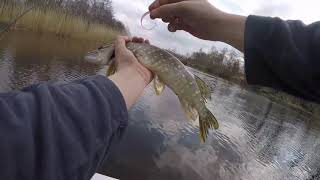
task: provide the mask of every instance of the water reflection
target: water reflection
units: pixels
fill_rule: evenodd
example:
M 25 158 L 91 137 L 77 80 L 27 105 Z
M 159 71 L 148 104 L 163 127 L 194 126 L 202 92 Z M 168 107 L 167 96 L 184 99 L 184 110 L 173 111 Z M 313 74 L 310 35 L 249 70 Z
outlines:
M 105 161 L 100 171 L 106 174 L 123 180 L 150 179 L 154 180 L 161 179 L 173 180 L 180 179 L 193 180 L 232 179 L 305 179 L 315 177 L 319 174 L 320 128 L 319 122 L 309 116 L 274 103 L 251 92 L 217 78 L 189 69 L 205 80 L 212 88 L 212 100 L 207 105 L 220 122 L 220 129 L 216 131 L 211 131 L 209 138 L 205 144 L 200 143 L 198 136 L 198 127 L 187 122 L 176 96 L 168 89 L 160 96 L 155 96 L 151 87 L 147 88 L 144 95 L 130 112 L 130 119 L 129 126 L 122 140 Z M 84 53 L 95 46 L 84 45 L 80 42 L 61 41 L 61 39 L 45 36 L 37 36 L 16 34 L 9 37 L 0 43 L 0 88 L 1 92 L 13 89 L 19 89 L 30 84 L 48 80 L 59 81 L 69 81 L 99 73 L 105 73 L 104 68 L 82 62 L 81 58 Z
M 0 72 L 1 78 L 0 83 L 2 92 L 14 89 L 20 89 L 31 84 L 49 80 L 68 81 L 95 74 L 102 68 L 91 64 L 86 63 L 81 59 L 87 51 L 95 47 L 97 45 L 85 42 L 77 41 L 69 41 L 58 39 L 54 36 L 46 35 L 40 36 L 36 34 L 28 33 L 12 33 L 0 42 Z
M 219 79 L 199 73 L 197 74 L 210 83 L 214 88 L 212 101 L 208 105 L 220 121 L 221 128 L 217 131 L 212 131 L 207 143 L 203 144 L 199 143 L 197 128 L 186 121 L 179 104 L 173 93 L 168 90 L 160 97 L 155 96 L 151 88 L 147 89 L 145 94 L 131 112 L 130 126 L 127 134 L 119 146 L 105 163 L 101 171 L 118 178 L 123 179 L 202 179 L 206 180 L 213 179 L 306 179 L 317 173 L 319 158 L 319 126 L 317 121 L 305 114 L 301 114 L 285 107 L 274 103 L 253 93 Z

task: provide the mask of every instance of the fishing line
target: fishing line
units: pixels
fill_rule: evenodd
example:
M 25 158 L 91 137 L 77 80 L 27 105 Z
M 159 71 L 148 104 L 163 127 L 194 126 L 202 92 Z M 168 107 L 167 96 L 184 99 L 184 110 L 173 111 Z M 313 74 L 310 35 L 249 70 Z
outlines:
M 143 21 L 146 16 L 149 15 L 150 15 L 151 12 L 149 11 L 145 13 L 144 13 L 142 17 L 141 16 L 140 24 L 141 22 L 141 27 L 145 30 L 153 30 L 157 25 L 157 24 L 155 21 L 151 28 L 148 28 L 143 25 Z

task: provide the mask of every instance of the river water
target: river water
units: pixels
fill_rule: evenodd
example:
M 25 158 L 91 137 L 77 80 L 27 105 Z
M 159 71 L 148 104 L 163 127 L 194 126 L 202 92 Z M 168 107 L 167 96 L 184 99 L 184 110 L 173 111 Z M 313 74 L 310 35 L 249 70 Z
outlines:
M 218 180 L 222 179 L 231 180 L 243 179 L 247 180 L 290 179 L 320 179 L 320 121 L 310 116 L 278 104 L 273 103 L 263 97 L 222 80 L 197 71 L 191 70 L 206 81 L 212 89 L 212 100 L 208 102 L 208 106 L 220 123 L 220 129 L 211 131 L 207 143 L 200 143 L 198 136 L 198 128 L 187 122 L 176 96 L 167 88 L 161 96 L 156 96 L 151 87 L 147 88 L 144 94 L 130 111 L 129 125 L 121 141 L 115 147 L 101 167 L 100 172 L 107 175 L 124 180 L 138 180 L 142 179 L 159 180 L 176 180 L 180 179 L 191 180 Z M 28 33 L 18 33 L 9 35 L 0 42 L 0 92 L 19 89 L 32 84 L 44 81 L 68 81 L 106 72 L 105 68 L 86 63 L 82 59 L 85 52 L 97 46 L 86 42 L 67 41 L 46 35 L 41 36 Z

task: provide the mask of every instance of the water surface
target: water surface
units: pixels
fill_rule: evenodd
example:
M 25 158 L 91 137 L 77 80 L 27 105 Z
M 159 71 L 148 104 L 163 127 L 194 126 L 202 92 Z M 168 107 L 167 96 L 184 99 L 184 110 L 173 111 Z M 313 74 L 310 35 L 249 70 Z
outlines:
M 320 178 L 319 162 L 320 144 L 320 129 L 319 120 L 314 119 L 308 115 L 271 102 L 265 98 L 222 80 L 193 70 L 196 74 L 204 79 L 212 87 L 212 99 L 207 105 L 220 122 L 220 129 L 211 131 L 206 143 L 200 143 L 198 136 L 198 128 L 186 120 L 176 96 L 167 88 L 161 96 L 156 96 L 151 87 L 147 88 L 144 94 L 130 112 L 129 126 L 120 143 L 115 147 L 101 167 L 100 172 L 116 178 L 132 180 L 148 179 L 153 180 L 161 179 L 172 180 L 182 179 L 189 180 L 217 180 L 224 179 L 228 180 L 241 179 L 249 180 L 266 179 L 288 179 L 293 180 L 297 179 Z M 45 81 L 69 81 L 104 72 L 104 68 L 84 62 L 82 58 L 86 51 L 95 47 L 85 42 L 67 41 L 47 35 L 22 34 L 11 34 L 0 43 L 0 92 L 19 89 L 32 84 Z

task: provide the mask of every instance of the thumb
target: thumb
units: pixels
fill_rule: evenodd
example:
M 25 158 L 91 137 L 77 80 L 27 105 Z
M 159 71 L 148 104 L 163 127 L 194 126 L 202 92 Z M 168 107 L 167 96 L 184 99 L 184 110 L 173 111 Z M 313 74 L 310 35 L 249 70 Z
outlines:
M 127 50 L 126 45 L 127 41 L 128 42 L 132 40 L 128 37 L 124 36 L 118 36 L 115 42 L 115 49 L 116 53 L 118 52 L 122 52 Z
M 165 18 L 169 18 L 173 16 L 177 16 L 181 14 L 183 6 L 183 4 L 181 3 L 172 3 L 174 4 L 169 4 L 163 5 L 155 9 L 150 12 L 150 16 L 152 19 L 161 18 L 161 19 Z

